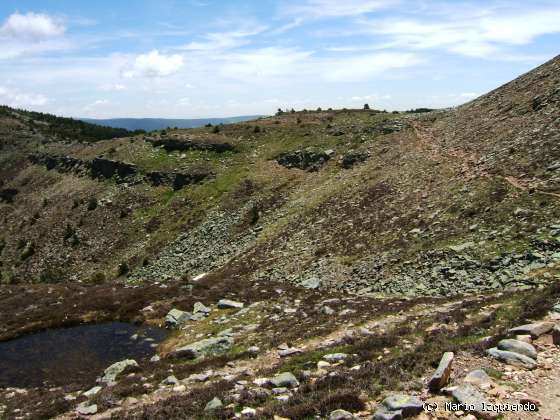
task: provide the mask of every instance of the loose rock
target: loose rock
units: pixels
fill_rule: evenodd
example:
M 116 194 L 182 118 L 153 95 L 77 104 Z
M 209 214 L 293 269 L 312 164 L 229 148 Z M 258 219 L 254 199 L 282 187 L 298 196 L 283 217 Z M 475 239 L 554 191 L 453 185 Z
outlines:
M 531 335 L 532 338 L 536 338 L 551 331 L 554 327 L 554 323 L 550 322 L 537 322 L 539 323 L 528 324 L 516 327 L 509 330 L 510 334 L 517 334 L 522 335 L 526 334 Z
M 521 354 L 513 352 L 500 350 L 497 348 L 492 348 L 486 351 L 489 355 L 507 364 L 528 369 L 534 369 L 538 364 L 531 358 Z
M 401 411 L 403 417 L 408 417 L 416 415 L 423 411 L 423 402 L 416 397 L 399 394 L 395 394 L 385 398 L 382 403 L 385 408 L 389 411 Z
M 226 299 L 220 299 L 218 303 L 218 307 L 221 309 L 229 309 L 233 308 L 236 309 L 240 309 L 244 307 L 244 303 L 238 302 L 232 300 Z
M 513 352 L 524 355 L 533 359 L 536 360 L 537 356 L 537 352 L 535 348 L 530 344 L 518 340 L 512 339 L 504 339 L 499 342 L 497 346 L 500 350 L 508 351 Z
M 132 359 L 127 359 L 122 361 L 114 363 L 110 366 L 104 371 L 104 375 L 101 379 L 101 383 L 102 382 L 110 384 L 114 383 L 117 377 L 126 371 L 139 367 L 138 363 Z
M 436 392 L 447 384 L 452 371 L 452 367 L 454 356 L 454 352 L 446 352 L 442 357 L 438 366 L 435 372 L 429 381 L 428 387 L 432 392 Z

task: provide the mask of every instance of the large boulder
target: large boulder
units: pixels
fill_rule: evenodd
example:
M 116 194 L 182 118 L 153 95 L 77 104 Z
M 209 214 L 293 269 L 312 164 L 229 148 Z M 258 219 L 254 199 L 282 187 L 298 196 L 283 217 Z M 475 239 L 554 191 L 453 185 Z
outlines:
M 299 386 L 299 382 L 293 374 L 289 372 L 284 372 L 270 379 L 270 382 L 274 387 L 279 388 L 281 387 L 292 388 Z
M 201 340 L 185 346 L 178 348 L 172 351 L 169 356 L 173 358 L 178 358 L 193 359 L 206 356 L 218 355 L 227 352 L 233 345 L 234 341 L 231 337 L 225 336 L 220 336 Z
M 505 339 L 498 342 L 497 348 L 500 350 L 513 352 L 524 355 L 533 359 L 536 360 L 537 356 L 537 352 L 534 346 L 525 342 L 520 341 L 515 339 Z
M 532 338 L 537 338 L 542 335 L 550 332 L 553 328 L 555 324 L 552 322 L 548 322 L 545 321 L 541 322 L 528 324 L 516 327 L 509 330 L 512 335 L 531 335 Z
M 416 397 L 400 394 L 395 394 L 389 396 L 383 400 L 382 405 L 390 412 L 395 412 L 400 411 L 404 418 L 413 416 L 417 415 L 423 411 L 423 404 L 421 400 Z
M 278 156 L 276 160 L 279 164 L 287 168 L 295 168 L 311 172 L 318 171 L 324 163 L 325 164 L 330 158 L 330 154 L 322 151 L 311 148 L 306 148 L 308 149 L 284 153 Z
M 481 369 L 477 369 L 468 373 L 464 379 L 464 382 L 474 385 L 481 389 L 486 389 L 490 387 L 493 383 L 493 382 L 489 375 L 485 371 Z
M 191 314 L 187 312 L 179 310 L 174 308 L 169 311 L 165 318 L 165 324 L 166 328 L 176 328 L 187 321 L 191 318 Z
M 139 366 L 135 360 L 131 359 L 127 359 L 122 361 L 117 362 L 108 367 L 104 372 L 104 376 L 99 381 L 109 384 L 114 384 L 118 376 L 124 373 L 129 372 L 138 368 Z
M 356 418 L 355 416 L 354 416 L 349 412 L 345 410 L 339 409 L 332 411 L 329 415 L 329 420 L 352 420 Z
M 498 360 L 507 364 L 528 369 L 530 370 L 536 368 L 537 364 L 536 361 L 531 358 L 521 354 L 509 351 L 504 351 L 497 348 L 492 348 L 488 350 L 487 349 L 487 353 Z
M 454 356 L 454 352 L 447 352 L 443 354 L 443 355 L 435 372 L 431 378 L 428 383 L 428 387 L 432 392 L 436 392 L 447 384 L 449 380 L 452 371 L 452 367 Z
M 340 166 L 345 169 L 350 169 L 356 164 L 364 162 L 370 157 L 366 152 L 350 151 L 348 153 L 341 157 L 340 162 Z
M 478 418 L 487 419 L 493 419 L 498 417 L 498 413 L 496 412 L 485 410 L 485 406 L 489 406 L 489 403 L 479 391 L 472 385 L 467 383 L 456 387 L 451 391 L 451 395 L 461 404 L 461 409 L 474 415 Z
M 106 179 L 115 177 L 118 180 L 124 180 L 128 178 L 136 176 L 138 173 L 138 169 L 136 165 L 124 162 L 112 160 L 104 158 L 96 158 L 91 161 L 90 168 L 92 178 L 102 178 Z

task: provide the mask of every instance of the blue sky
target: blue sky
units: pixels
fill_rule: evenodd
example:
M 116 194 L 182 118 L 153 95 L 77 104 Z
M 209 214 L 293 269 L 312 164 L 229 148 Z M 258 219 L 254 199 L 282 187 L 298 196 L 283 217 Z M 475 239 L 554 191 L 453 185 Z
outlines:
M 205 117 L 273 113 L 277 108 L 360 107 L 367 102 L 371 107 L 399 110 L 423 106 L 444 107 L 460 104 L 503 83 L 557 55 L 560 42 L 560 4 L 559 0 L 511 1 L 500 0 L 468 1 L 404 0 L 258 0 L 253 1 L 177 0 L 80 1 L 72 0 L 3 0 L 0 4 L 0 103 L 74 117 Z

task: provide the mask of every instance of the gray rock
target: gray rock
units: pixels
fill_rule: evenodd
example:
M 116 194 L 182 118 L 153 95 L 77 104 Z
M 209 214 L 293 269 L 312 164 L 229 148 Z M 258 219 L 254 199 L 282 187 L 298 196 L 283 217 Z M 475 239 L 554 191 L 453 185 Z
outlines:
M 180 383 L 179 381 L 176 377 L 172 375 L 170 375 L 161 382 L 161 384 L 166 385 L 174 385 L 172 386 L 179 385 Z
M 300 283 L 302 287 L 313 290 L 318 289 L 321 285 L 321 280 L 317 277 L 315 275 L 304 280 Z
M 464 380 L 465 383 L 468 383 L 484 389 L 490 387 L 493 382 L 489 375 L 485 371 L 481 369 L 477 369 L 468 373 Z
M 467 249 L 471 248 L 475 246 L 475 243 L 473 242 L 466 242 L 466 243 L 455 245 L 449 246 L 449 250 L 450 249 L 456 252 L 461 252 Z
M 77 413 L 81 415 L 92 415 L 97 413 L 98 409 L 97 404 L 94 404 L 88 405 L 88 402 L 83 402 L 77 406 L 76 409 Z
M 432 392 L 436 392 L 447 384 L 451 375 L 452 367 L 454 356 L 454 352 L 447 352 L 443 354 L 443 355 L 435 372 L 431 378 L 428 383 L 428 387 Z
M 372 420 L 402 420 L 403 418 L 402 412 L 401 410 L 393 411 L 387 411 L 385 407 L 380 407 L 375 413 L 372 418 Z
M 221 400 L 216 397 L 215 396 L 212 400 L 207 403 L 204 409 L 204 411 L 212 411 L 217 410 L 223 408 L 223 404 Z
M 96 386 L 83 393 L 83 395 L 89 398 L 89 397 L 94 396 L 100 392 L 102 388 L 101 386 Z
M 278 351 L 278 355 L 281 357 L 285 357 L 290 356 L 296 354 L 302 353 L 302 350 L 298 348 L 285 348 L 287 349 L 282 349 Z
M 536 361 L 524 355 L 517 353 L 506 351 L 500 350 L 496 348 L 487 349 L 487 353 L 491 356 L 507 364 L 528 369 L 534 369 L 537 365 Z
M 126 371 L 139 367 L 138 363 L 132 359 L 127 359 L 122 361 L 117 362 L 108 367 L 104 372 L 104 376 L 101 378 L 101 382 L 105 383 L 110 384 L 114 383 L 117 377 Z
M 330 353 L 332 354 L 327 354 L 323 356 L 323 360 L 324 359 L 329 362 L 337 362 L 345 360 L 348 356 L 346 353 Z
M 499 342 L 497 346 L 499 350 L 514 352 L 520 354 L 524 355 L 533 359 L 536 360 L 537 356 L 537 352 L 534 346 L 525 342 L 513 339 L 504 339 Z
M 211 309 L 200 302 L 196 302 L 194 305 L 193 310 L 193 314 L 199 314 L 197 313 L 207 314 L 211 312 Z
M 356 418 L 349 412 L 341 409 L 337 409 L 330 413 L 329 418 L 329 420 L 351 420 Z
M 238 302 L 232 300 L 226 299 L 220 299 L 218 303 L 218 307 L 221 309 L 232 309 L 230 308 L 236 309 L 240 309 L 244 307 L 244 303 Z
M 283 387 L 292 388 L 299 386 L 299 382 L 293 374 L 289 372 L 285 372 L 275 376 L 274 378 L 270 379 L 270 383 L 277 388 Z
M 167 328 L 176 328 L 182 324 L 190 319 L 191 315 L 190 313 L 176 309 L 171 309 L 168 313 L 165 318 L 165 324 Z
M 458 386 L 453 389 L 451 393 L 454 398 L 466 409 L 462 411 L 466 411 L 474 415 L 478 418 L 489 419 L 493 419 L 498 417 L 498 413 L 484 410 L 484 404 L 489 404 L 481 393 L 472 385 L 467 383 Z
M 531 335 L 532 338 L 536 338 L 551 331 L 554 327 L 554 323 L 550 322 L 537 322 L 539 323 L 528 324 L 516 327 L 509 330 L 509 333 L 516 335 L 522 335 L 526 334 Z
M 194 359 L 199 357 L 222 354 L 228 351 L 235 341 L 231 337 L 224 336 L 205 339 L 199 341 L 176 349 L 170 353 L 170 357 L 177 358 Z
M 383 400 L 382 404 L 387 410 L 391 412 L 396 411 L 401 411 L 403 417 L 407 417 L 414 416 L 418 414 L 423 411 L 423 402 L 416 397 L 400 394 L 395 394 L 389 396 Z

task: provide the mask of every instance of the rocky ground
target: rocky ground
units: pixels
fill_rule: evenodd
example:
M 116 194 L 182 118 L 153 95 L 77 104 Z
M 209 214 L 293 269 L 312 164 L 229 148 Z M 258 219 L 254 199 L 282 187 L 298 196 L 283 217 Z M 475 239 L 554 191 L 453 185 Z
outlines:
M 133 419 L 202 418 L 379 418 L 496 418 L 482 402 L 535 405 L 537 412 L 502 413 L 502 418 L 558 419 L 558 318 L 560 299 L 559 110 L 560 61 L 559 57 L 479 99 L 455 109 L 416 114 L 367 110 L 284 112 L 252 122 L 188 130 L 165 130 L 135 137 L 87 140 L 53 135 L 49 123 L 36 123 L 17 110 L 0 109 L 1 180 L 0 185 L 0 341 L 46 329 L 113 320 L 166 327 L 170 331 L 150 361 L 122 360 L 97 373 L 98 381 L 64 382 L 26 389 L 0 388 L 0 418 L 129 418 Z M 176 183 L 187 174 L 207 174 L 194 182 Z M 445 402 L 464 403 L 444 411 Z M 441 408 L 428 412 L 424 403 Z

